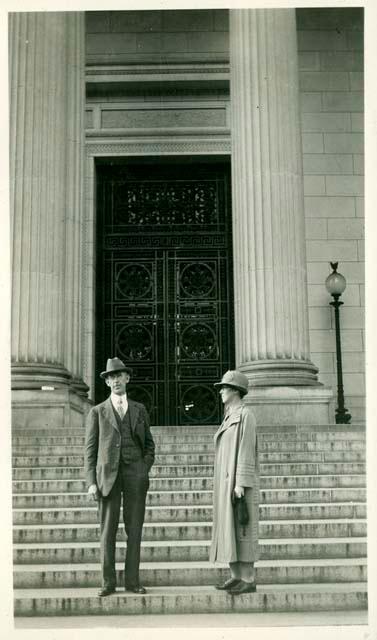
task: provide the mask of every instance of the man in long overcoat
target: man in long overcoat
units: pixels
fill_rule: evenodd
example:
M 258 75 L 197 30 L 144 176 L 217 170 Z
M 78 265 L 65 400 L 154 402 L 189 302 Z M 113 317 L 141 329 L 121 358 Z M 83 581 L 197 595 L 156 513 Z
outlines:
M 149 471 L 154 462 L 155 446 L 150 429 L 149 416 L 144 405 L 127 398 L 126 386 L 130 378 L 131 370 L 118 358 L 107 359 L 107 368 L 100 375 L 111 389 L 111 395 L 107 400 L 93 407 L 88 414 L 86 425 L 85 469 L 89 495 L 98 501 L 100 525 L 100 543 L 102 578 L 102 587 L 98 595 L 102 597 L 115 592 L 116 588 L 115 554 L 116 536 L 119 523 L 121 501 L 123 496 L 123 516 L 127 539 L 127 549 L 125 563 L 125 590 L 143 594 L 147 592 L 139 580 L 140 549 L 145 510 L 146 495 L 149 487 Z
M 259 466 L 256 421 L 252 410 L 242 402 L 242 398 L 247 392 L 249 383 L 245 375 L 238 371 L 228 371 L 216 386 L 220 388 L 220 393 L 225 406 L 224 420 L 215 435 L 215 454 L 213 512 L 213 528 L 210 552 L 210 562 L 229 563 L 232 578 L 216 587 L 225 590 L 234 595 L 255 591 L 254 563 L 258 558 L 259 487 Z M 249 517 L 248 525 L 240 525 L 235 515 L 234 505 L 234 495 L 238 497 L 245 496 Z

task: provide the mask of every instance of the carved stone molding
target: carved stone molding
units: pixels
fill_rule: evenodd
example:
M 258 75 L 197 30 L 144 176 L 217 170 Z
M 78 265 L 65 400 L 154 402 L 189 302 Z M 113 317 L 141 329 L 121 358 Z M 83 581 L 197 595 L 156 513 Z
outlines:
M 91 139 L 86 141 L 86 150 L 88 156 L 116 156 L 139 155 L 163 155 L 196 154 L 200 155 L 219 154 L 230 155 L 231 149 L 230 136 L 219 139 L 175 140 L 150 140 L 144 139 L 140 140 L 120 141 L 100 141 Z

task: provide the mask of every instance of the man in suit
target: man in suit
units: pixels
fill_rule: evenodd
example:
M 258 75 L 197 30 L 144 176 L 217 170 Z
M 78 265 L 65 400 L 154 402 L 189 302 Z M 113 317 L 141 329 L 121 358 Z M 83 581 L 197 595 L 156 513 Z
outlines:
M 118 529 L 121 501 L 123 496 L 123 516 L 127 539 L 127 549 L 125 563 L 125 590 L 142 594 L 147 593 L 139 581 L 140 547 L 145 511 L 146 496 L 149 486 L 149 471 L 154 461 L 155 446 L 151 433 L 148 413 L 144 405 L 127 398 L 126 387 L 132 371 L 118 358 L 107 359 L 107 368 L 100 375 L 111 390 L 110 398 L 94 407 L 88 413 L 86 425 L 85 460 L 85 469 L 89 495 L 98 502 L 100 526 L 100 545 L 102 576 L 102 587 L 98 594 L 101 598 L 116 592 L 115 554 L 116 534 Z

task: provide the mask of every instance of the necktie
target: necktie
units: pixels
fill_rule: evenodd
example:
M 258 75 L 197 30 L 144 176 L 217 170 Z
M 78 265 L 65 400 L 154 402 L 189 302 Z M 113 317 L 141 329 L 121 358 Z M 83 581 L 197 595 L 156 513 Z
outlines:
M 123 403 L 122 405 L 122 400 L 123 399 L 119 398 L 117 406 L 117 410 L 119 415 L 122 420 L 124 415 Z

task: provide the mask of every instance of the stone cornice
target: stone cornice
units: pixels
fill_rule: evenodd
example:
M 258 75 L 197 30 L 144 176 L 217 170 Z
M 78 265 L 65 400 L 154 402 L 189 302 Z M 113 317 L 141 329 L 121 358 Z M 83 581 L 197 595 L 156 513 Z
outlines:
M 223 74 L 229 77 L 229 61 L 224 59 L 204 60 L 201 59 L 188 61 L 174 59 L 166 57 L 166 59 L 142 60 L 137 60 L 127 63 L 113 62 L 106 64 L 86 63 L 86 78 L 91 79 L 102 76 L 105 78 L 118 77 L 132 77 L 146 75 L 156 76 L 157 75 L 162 75 L 181 74 L 183 78 L 185 74 L 190 73 L 198 75 L 211 73 L 214 74 Z
M 105 94 L 112 92 L 119 94 L 151 88 L 157 88 L 162 94 L 169 89 L 173 82 L 175 87 L 183 90 L 190 87 L 205 87 L 206 91 L 229 87 L 229 63 L 225 61 L 215 62 L 196 62 L 178 63 L 167 61 L 166 62 L 131 64 L 87 65 L 85 76 L 87 91 L 88 95 Z
M 157 76 L 163 76 L 170 80 L 177 78 L 183 80 L 192 75 L 195 77 L 206 75 L 215 75 L 217 80 L 219 75 L 222 75 L 225 79 L 229 79 L 229 62 L 223 62 L 185 63 L 177 63 L 168 62 L 164 63 L 144 64 L 132 64 L 86 65 L 86 82 L 106 82 L 134 80 L 139 77 L 142 81 L 147 78 L 151 78 L 155 80 Z
M 177 139 L 181 139 L 184 137 L 204 139 L 202 137 L 214 139 L 224 138 L 230 141 L 230 130 L 225 127 L 200 128 L 188 127 L 183 128 L 153 128 L 113 129 L 99 130 L 87 129 L 86 134 L 87 142 L 94 140 L 102 141 L 106 138 L 117 138 L 117 143 L 120 141 L 129 142 L 131 138 L 137 141 L 141 138 L 149 138 L 154 140 L 162 138 L 164 142 L 167 137 L 170 142 L 172 138 Z

